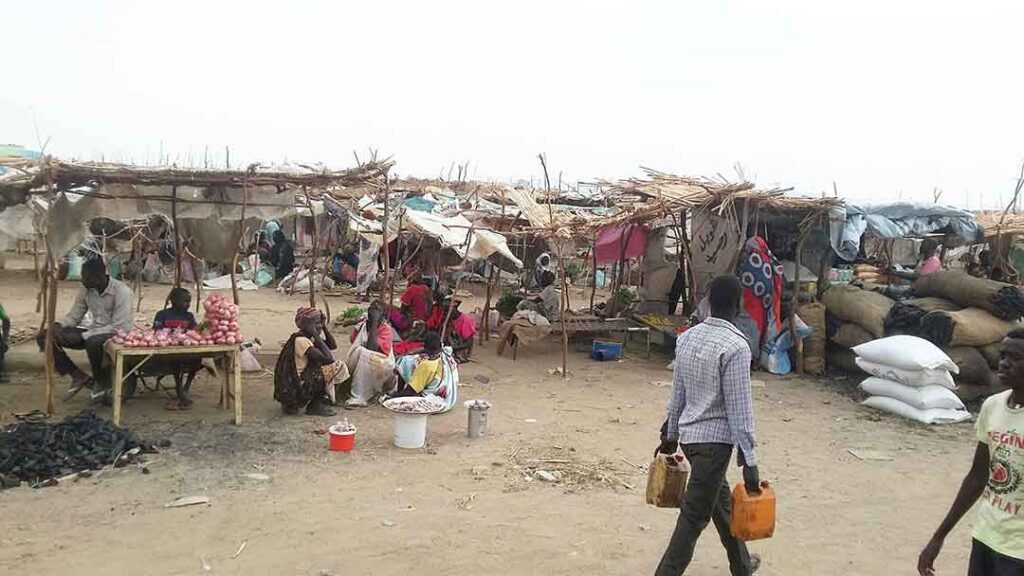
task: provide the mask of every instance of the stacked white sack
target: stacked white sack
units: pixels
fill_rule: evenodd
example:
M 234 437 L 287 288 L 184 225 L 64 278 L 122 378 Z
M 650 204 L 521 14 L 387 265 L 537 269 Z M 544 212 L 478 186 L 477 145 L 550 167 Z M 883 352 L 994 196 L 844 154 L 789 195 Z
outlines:
M 861 383 L 861 388 L 870 395 L 863 405 L 927 424 L 962 422 L 971 418 L 961 401 L 952 391 L 955 387 L 951 373 L 958 373 L 958 367 L 942 350 L 927 340 L 912 336 L 900 335 L 876 340 L 854 347 L 857 365 L 873 376 Z

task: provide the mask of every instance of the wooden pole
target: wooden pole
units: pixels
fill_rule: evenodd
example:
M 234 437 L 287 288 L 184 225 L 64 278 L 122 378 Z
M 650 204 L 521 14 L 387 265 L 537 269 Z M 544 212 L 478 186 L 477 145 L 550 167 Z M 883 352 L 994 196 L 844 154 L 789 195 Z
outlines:
M 316 291 L 314 279 L 315 273 L 315 264 L 319 254 L 319 234 L 316 216 L 314 209 L 308 194 L 308 190 L 305 190 L 305 197 L 306 205 L 310 212 L 312 219 L 312 243 L 313 255 L 308 273 L 309 285 L 309 291 L 310 307 L 316 307 Z
M 236 305 L 240 304 L 240 296 L 237 281 L 236 273 L 239 253 L 244 242 L 246 233 L 245 228 L 245 222 L 248 200 L 248 177 L 243 178 L 243 197 L 241 211 L 238 228 L 239 232 L 239 238 L 232 259 L 230 273 L 230 277 L 232 289 L 233 301 Z
M 591 256 L 593 268 L 592 273 L 592 289 L 590 297 L 590 308 L 591 314 L 593 314 L 594 308 L 594 304 L 597 286 L 597 274 L 596 251 L 596 245 L 597 233 L 596 230 L 593 234 L 593 240 L 591 250 Z
M 173 231 L 174 235 L 175 257 L 175 276 L 174 287 L 180 287 L 182 274 L 182 246 L 177 215 L 177 207 L 178 197 L 177 186 L 172 186 L 172 197 L 171 206 Z
M 396 252 L 396 273 L 401 274 L 402 269 L 408 263 L 405 261 L 406 243 L 402 235 L 403 227 L 403 217 L 404 213 L 400 210 L 398 214 L 396 238 L 397 245 Z M 393 305 L 394 299 L 394 282 L 390 282 L 388 286 L 388 298 L 387 302 L 389 307 Z
M 553 233 L 554 243 L 559 264 L 559 272 L 561 276 L 561 280 L 563 292 L 563 296 L 560 300 L 560 308 L 559 321 L 561 325 L 562 339 L 562 375 L 563 379 L 568 379 L 567 364 L 567 356 L 568 348 L 567 329 L 565 321 L 566 311 L 566 300 L 565 296 L 568 290 L 568 283 L 565 274 L 561 243 L 556 240 L 557 233 Z M 550 225 L 554 232 L 555 222 L 553 215 L 550 181 L 545 158 L 543 154 L 538 155 L 544 173 Z
M 464 274 L 457 280 L 451 296 L 442 327 L 441 338 L 442 343 L 444 342 L 450 320 L 452 314 L 457 293 L 465 276 Z M 464 246 L 465 255 L 464 255 L 461 266 L 464 269 L 469 259 L 469 251 L 475 231 L 475 220 L 468 230 Z
M 385 173 L 384 204 L 384 208 L 382 229 L 383 245 L 383 256 L 382 258 L 384 269 L 383 281 L 381 287 L 380 298 L 383 302 L 386 293 L 388 293 L 388 287 L 390 283 L 390 261 L 388 231 L 388 225 L 390 213 L 389 203 L 390 189 L 390 180 Z
M 798 373 L 804 373 L 803 347 L 802 340 L 797 336 L 795 319 L 796 319 L 799 302 L 801 267 L 801 252 L 807 235 L 806 231 L 801 231 L 797 242 L 795 258 L 794 288 L 791 300 L 791 307 L 789 319 L 789 328 L 795 352 Z
M 492 286 L 496 283 L 496 279 L 500 276 L 500 271 L 492 262 L 490 274 L 487 282 L 485 304 L 483 312 L 482 325 L 482 330 L 478 341 L 482 344 L 489 341 L 490 326 L 489 317 L 489 313 L 491 308 L 492 290 Z
M 44 351 L 45 355 L 45 374 L 46 378 L 45 395 L 46 413 L 54 413 L 54 393 L 56 372 L 54 360 L 54 350 L 55 346 L 53 328 L 55 321 L 58 276 L 56 262 L 51 240 L 51 232 L 53 228 L 52 210 L 56 199 L 55 186 L 51 180 L 49 184 L 49 204 L 47 210 L 47 228 L 45 238 L 49 279 L 47 288 L 48 292 L 44 319 L 46 331 Z M 47 180 L 50 180 L 50 174 L 47 168 Z

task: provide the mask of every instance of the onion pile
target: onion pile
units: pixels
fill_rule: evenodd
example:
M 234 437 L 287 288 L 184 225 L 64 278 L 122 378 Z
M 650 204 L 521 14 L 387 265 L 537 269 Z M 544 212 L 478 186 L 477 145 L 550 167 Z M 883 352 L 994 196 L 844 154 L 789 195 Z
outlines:
M 205 329 L 202 334 L 205 341 L 209 341 L 210 344 L 241 344 L 244 340 L 238 324 L 238 308 L 225 293 L 212 293 L 203 304 L 205 311 Z
M 161 347 L 184 346 L 195 346 L 207 343 L 202 334 L 194 330 L 188 330 L 163 328 L 156 330 L 141 330 L 135 329 L 130 331 L 118 330 L 112 339 L 114 343 L 128 347 Z
M 238 324 L 238 307 L 225 294 L 213 293 L 204 301 L 205 319 L 201 330 L 184 330 L 180 328 L 171 329 L 167 328 L 152 330 L 117 330 L 112 340 L 116 344 L 128 347 L 165 347 L 184 346 L 229 345 L 243 343 L 243 337 Z

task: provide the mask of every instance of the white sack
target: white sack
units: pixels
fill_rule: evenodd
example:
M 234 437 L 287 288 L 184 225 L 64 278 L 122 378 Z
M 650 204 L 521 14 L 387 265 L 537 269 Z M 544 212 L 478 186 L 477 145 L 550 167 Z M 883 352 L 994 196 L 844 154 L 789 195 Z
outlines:
M 944 369 L 918 370 L 906 370 L 869 361 L 858 357 L 854 361 L 862 370 L 874 376 L 909 386 L 918 387 L 936 385 L 953 390 L 957 388 L 950 372 Z
M 928 385 L 920 387 L 910 386 L 886 379 L 875 377 L 869 377 L 860 384 L 860 388 L 870 395 L 894 398 L 920 410 L 925 410 L 938 408 L 960 410 L 965 410 L 964 404 L 952 391 L 945 387 L 937 385 Z
M 925 424 L 940 424 L 955 423 L 968 420 L 972 417 L 969 412 L 965 411 L 937 408 L 925 410 L 920 410 L 899 400 L 882 396 L 873 396 L 861 403 L 865 406 L 893 414 Z
M 957 365 L 936 345 L 928 341 L 918 337 L 906 335 L 897 335 L 871 341 L 854 347 L 853 351 L 860 357 L 874 363 L 910 370 L 921 370 L 941 368 L 947 369 L 955 374 L 959 372 Z

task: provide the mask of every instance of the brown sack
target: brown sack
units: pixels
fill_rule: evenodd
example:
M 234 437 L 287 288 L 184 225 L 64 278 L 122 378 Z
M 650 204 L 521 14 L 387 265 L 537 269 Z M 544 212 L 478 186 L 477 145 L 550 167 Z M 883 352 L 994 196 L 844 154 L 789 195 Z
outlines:
M 994 382 L 994 376 L 985 359 L 977 348 L 971 347 L 952 347 L 943 349 L 949 357 L 959 368 L 959 374 L 954 374 L 954 380 L 958 383 L 988 386 Z
M 985 359 L 991 369 L 996 370 L 998 369 L 999 359 L 1002 347 L 1002 341 L 979 347 L 979 350 Z
M 649 468 L 646 495 L 646 503 L 665 508 L 679 508 L 683 500 L 690 469 L 688 461 L 684 460 L 677 465 L 673 455 L 657 454 Z
M 984 309 L 972 307 L 959 311 L 946 312 L 954 321 L 950 346 L 967 346 L 978 347 L 1002 341 L 1008 332 L 1014 328 L 1021 326 L 1019 321 L 1002 320 L 993 316 Z
M 920 297 L 905 302 L 921 310 L 926 313 L 934 311 L 957 311 L 963 309 L 963 307 L 955 303 L 945 299 L 937 297 Z
M 922 276 L 915 281 L 913 287 L 915 294 L 922 297 L 936 296 L 950 300 L 964 307 L 980 307 L 1000 318 L 1014 320 L 1020 318 L 1024 309 L 1024 297 L 1018 289 L 1011 285 L 991 280 L 973 277 L 958 271 L 943 271 Z
M 865 329 L 858 325 L 853 323 L 843 323 L 831 338 L 832 342 L 849 349 L 875 339 L 873 335 Z
M 825 305 L 818 303 L 811 303 L 798 307 L 798 314 L 800 318 L 812 331 L 803 341 L 803 365 L 805 373 L 820 375 L 825 372 L 826 352 L 826 336 Z
M 830 342 L 827 344 L 826 351 L 828 366 L 848 372 L 852 374 L 867 374 L 855 363 L 856 354 L 851 350 Z
M 884 336 L 884 321 L 894 301 L 880 294 L 863 290 L 852 286 L 839 284 L 833 286 L 823 294 L 822 300 L 829 312 L 843 321 L 856 323 L 878 338 Z

